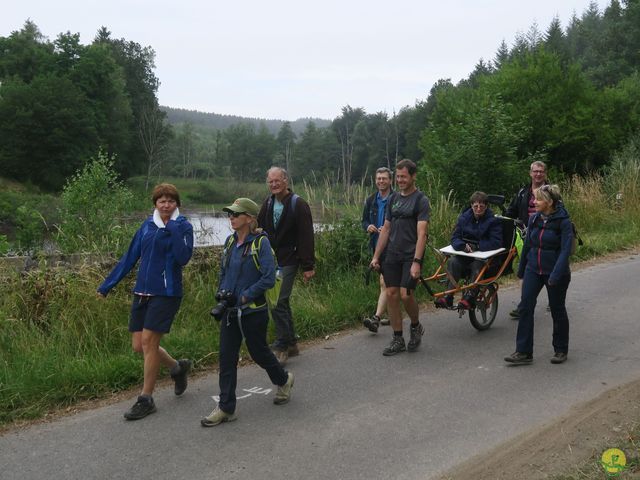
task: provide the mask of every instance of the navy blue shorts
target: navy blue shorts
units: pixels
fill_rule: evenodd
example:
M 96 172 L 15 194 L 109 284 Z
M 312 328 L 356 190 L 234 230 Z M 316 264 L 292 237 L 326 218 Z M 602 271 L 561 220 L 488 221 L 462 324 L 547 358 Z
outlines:
M 417 280 L 412 278 L 411 279 L 410 271 L 413 261 L 413 257 L 409 258 L 405 258 L 392 252 L 388 252 L 382 267 L 382 272 L 386 287 L 402 287 L 408 290 L 415 290 L 417 285 Z
M 181 297 L 159 296 L 148 296 L 134 295 L 131 311 L 130 319 L 128 328 L 130 332 L 139 332 L 145 329 L 161 333 L 169 333 L 172 323 L 181 303 Z

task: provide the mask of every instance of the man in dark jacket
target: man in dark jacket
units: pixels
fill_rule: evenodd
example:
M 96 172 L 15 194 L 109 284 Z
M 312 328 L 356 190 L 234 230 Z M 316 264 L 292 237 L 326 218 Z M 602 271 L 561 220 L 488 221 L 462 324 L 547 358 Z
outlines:
M 283 364 L 287 361 L 289 356 L 294 356 L 299 353 L 289 300 L 298 267 L 302 268 L 304 282 L 309 281 L 315 273 L 314 237 L 312 216 L 308 203 L 289 190 L 288 185 L 289 176 L 285 169 L 278 167 L 272 167 L 267 172 L 267 183 L 271 192 L 263 203 L 257 218 L 258 224 L 266 232 L 275 251 L 282 280 L 281 291 L 277 305 L 271 312 L 276 328 L 276 340 L 272 346 L 278 360 Z
M 392 171 L 386 167 L 381 167 L 376 170 L 376 175 L 375 179 L 377 191 L 368 197 L 365 202 L 362 219 L 362 228 L 370 235 L 370 251 L 372 255 L 375 250 L 380 231 L 384 223 L 386 205 L 388 200 L 393 192 L 391 187 L 392 179 Z M 380 319 L 386 310 L 386 288 L 382 274 L 379 275 L 380 292 L 377 303 L 375 314 L 370 317 L 364 319 L 364 324 L 371 332 L 376 333 L 380 324 L 389 325 L 389 319 Z
M 471 207 L 464 211 L 459 217 L 452 235 L 451 244 L 456 251 L 471 253 L 477 251 L 488 251 L 497 249 L 502 246 L 502 226 L 491 210 L 487 208 L 488 204 L 488 196 L 483 192 L 474 192 L 470 199 Z M 457 280 L 468 275 L 475 280 L 485 263 L 472 257 L 458 255 L 453 255 L 447 262 L 448 277 Z M 470 289 L 464 295 L 459 304 L 458 308 L 469 309 L 474 306 L 477 289 Z M 436 303 L 443 307 L 453 307 L 453 295 L 447 295 L 438 299 Z M 457 287 L 450 280 L 449 289 Z
M 519 220 L 525 225 L 527 225 L 530 217 L 535 213 L 535 200 L 534 191 L 543 185 L 548 184 L 546 169 L 546 164 L 541 161 L 535 161 L 531 164 L 529 174 L 531 179 L 531 183 L 523 187 L 519 190 L 506 211 L 505 216 Z M 509 313 L 513 319 L 518 319 L 518 307 Z
M 519 190 L 506 211 L 505 216 L 520 220 L 524 225 L 528 224 L 529 217 L 535 212 L 535 199 L 533 191 L 548 183 L 546 172 L 546 164 L 541 161 L 535 161 L 531 164 L 529 174 L 531 179 L 531 183 L 523 187 Z

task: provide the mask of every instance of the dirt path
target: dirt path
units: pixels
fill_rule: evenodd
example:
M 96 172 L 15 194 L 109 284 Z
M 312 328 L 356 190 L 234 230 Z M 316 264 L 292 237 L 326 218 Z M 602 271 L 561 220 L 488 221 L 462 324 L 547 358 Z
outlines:
M 470 458 L 440 478 L 442 480 L 519 480 L 529 480 L 548 479 L 556 475 L 574 472 L 595 456 L 599 457 L 604 449 L 616 447 L 622 436 L 640 424 L 640 379 L 633 382 L 614 388 L 591 400 L 570 409 L 568 413 L 555 421 L 516 437 L 483 454 Z M 573 270 L 577 270 L 639 253 L 639 246 L 630 249 L 583 262 L 575 266 Z
M 640 379 L 608 391 L 594 399 L 573 408 L 565 415 L 553 422 L 514 438 L 484 454 L 473 457 L 441 477 L 441 480 L 520 480 L 548 479 L 552 476 L 575 471 L 596 454 L 598 458 L 604 449 L 617 447 L 619 439 L 627 432 L 637 425 L 640 420 Z M 602 478 L 606 478 L 604 472 Z

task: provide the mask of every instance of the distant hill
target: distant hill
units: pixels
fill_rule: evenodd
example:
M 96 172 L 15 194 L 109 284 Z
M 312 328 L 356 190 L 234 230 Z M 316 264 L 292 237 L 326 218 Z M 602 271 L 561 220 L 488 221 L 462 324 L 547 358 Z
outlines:
M 234 124 L 243 123 L 248 123 L 253 124 L 257 128 L 263 123 L 271 133 L 276 135 L 285 121 L 281 120 L 252 118 L 204 112 L 161 106 L 160 109 L 166 112 L 169 123 L 174 125 L 178 124 L 189 123 L 210 128 L 223 130 Z M 314 118 L 301 118 L 290 122 L 292 130 L 298 135 L 302 133 L 309 122 L 314 122 L 318 128 L 330 126 L 331 122 L 330 120 Z

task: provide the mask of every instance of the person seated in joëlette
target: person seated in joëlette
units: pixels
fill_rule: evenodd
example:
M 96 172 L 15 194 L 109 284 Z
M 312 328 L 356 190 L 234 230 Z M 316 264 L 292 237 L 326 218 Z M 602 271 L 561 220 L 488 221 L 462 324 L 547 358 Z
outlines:
M 470 207 L 460 214 L 451 238 L 451 245 L 457 251 L 469 253 L 477 251 L 488 251 L 502 248 L 502 228 L 499 219 L 495 217 L 492 211 L 488 206 L 488 196 L 484 192 L 476 191 L 470 196 Z M 483 261 L 470 257 L 453 254 L 447 263 L 447 269 L 449 280 L 449 290 L 457 287 L 452 282 L 468 276 L 474 280 L 484 265 Z M 474 308 L 478 289 L 469 289 L 465 293 L 459 303 L 457 308 L 468 309 Z M 436 300 L 439 307 L 448 308 L 453 307 L 453 295 L 449 294 Z

